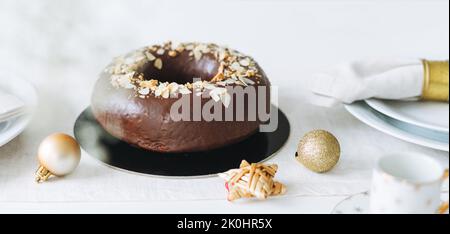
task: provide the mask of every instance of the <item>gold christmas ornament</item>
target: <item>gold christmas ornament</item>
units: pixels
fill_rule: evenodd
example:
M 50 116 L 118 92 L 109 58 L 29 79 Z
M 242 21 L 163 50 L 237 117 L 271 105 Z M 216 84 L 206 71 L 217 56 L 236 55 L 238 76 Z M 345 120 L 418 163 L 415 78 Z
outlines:
M 274 196 L 284 194 L 286 191 L 286 187 L 282 184 L 273 180 L 278 168 L 278 166 L 274 164 L 270 165 L 258 164 L 254 163 L 250 165 L 247 161 L 243 160 L 239 169 L 233 169 L 218 175 L 227 181 L 225 185 L 228 191 L 228 195 L 227 199 L 231 202 L 240 198 L 250 198 L 255 197 L 259 199 L 266 199 L 270 196 Z
M 326 172 L 330 170 L 336 165 L 339 160 L 340 156 L 340 146 L 338 141 L 334 135 L 326 131 L 322 130 L 316 130 L 308 133 L 301 139 L 297 150 L 296 159 L 307 168 L 315 172 L 321 173 Z
M 40 165 L 36 173 L 36 182 L 41 183 L 45 181 L 52 175 L 60 177 L 72 173 L 78 165 L 80 161 L 81 153 L 80 147 L 76 140 L 72 137 L 68 135 L 60 133 L 56 133 L 49 136 L 43 140 L 39 147 L 37 156 Z

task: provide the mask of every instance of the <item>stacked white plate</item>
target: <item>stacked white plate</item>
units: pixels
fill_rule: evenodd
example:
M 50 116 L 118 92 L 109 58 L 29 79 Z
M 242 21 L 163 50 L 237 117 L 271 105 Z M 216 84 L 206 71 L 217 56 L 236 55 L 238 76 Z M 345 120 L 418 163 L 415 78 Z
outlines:
M 396 101 L 371 99 L 364 101 L 355 103 L 350 105 L 346 105 L 346 109 L 357 118 L 370 126 L 383 132 L 398 138 L 412 143 L 431 148 L 449 152 L 449 104 L 442 102 L 425 102 L 403 101 Z
M 19 78 L 9 79 L 4 77 L 0 77 L 0 92 L 5 95 L 10 95 L 14 97 L 23 102 L 23 110 L 25 111 L 17 112 L 13 111 L 5 114 L 6 113 L 0 113 L 0 147 L 4 145 L 13 139 L 21 133 L 26 127 L 30 121 L 32 116 L 32 113 L 37 103 L 37 95 L 34 86 L 25 80 Z M 2 104 L 0 99 L 0 105 L 5 105 Z M 3 108 L 0 109 L 3 112 Z

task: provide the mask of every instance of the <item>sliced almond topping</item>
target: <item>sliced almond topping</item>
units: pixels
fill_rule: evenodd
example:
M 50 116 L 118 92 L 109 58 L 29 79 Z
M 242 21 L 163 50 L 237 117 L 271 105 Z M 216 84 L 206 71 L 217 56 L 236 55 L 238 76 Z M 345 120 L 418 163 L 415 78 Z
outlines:
M 185 84 L 184 86 L 180 86 L 179 91 L 179 93 L 184 94 L 188 94 L 192 93 L 186 86 Z
M 218 69 L 218 73 L 223 73 L 225 68 L 225 63 L 223 62 L 221 62 L 219 68 Z
M 175 49 L 175 50 L 180 53 L 181 53 L 185 50 L 184 46 L 180 45 Z
M 242 54 L 237 51 L 224 47 L 220 47 L 214 44 L 188 43 L 172 44 L 170 41 L 159 46 L 150 46 L 132 53 L 128 56 L 123 56 L 116 59 L 104 72 L 111 73 L 111 81 L 114 87 L 122 87 L 136 90 L 136 97 L 148 97 L 147 94 L 153 94 L 158 97 L 166 98 L 173 94 L 188 94 L 192 92 L 198 92 L 201 96 L 201 93 L 207 90 L 214 90 L 215 95 L 212 99 L 220 99 L 227 107 L 231 101 L 229 95 L 221 89 L 215 90 L 220 87 L 235 84 L 245 86 L 250 85 L 259 84 L 262 77 L 258 70 L 256 63 L 253 59 Z M 151 62 L 156 69 L 163 70 L 163 63 L 162 56 L 166 54 L 170 57 L 176 57 L 185 51 L 189 55 L 189 61 L 198 61 L 202 59 L 204 55 L 209 54 L 213 55 L 220 64 L 217 73 L 209 82 L 203 81 L 194 82 L 193 84 L 189 83 L 183 85 L 174 83 L 162 83 L 156 80 L 149 80 L 137 71 L 144 65 L 144 63 Z
M 255 82 L 247 78 L 242 78 L 242 79 L 246 84 L 253 85 L 255 84 Z
M 150 61 L 154 61 L 156 58 L 151 52 L 147 51 L 145 54 L 148 60 Z
M 224 78 L 224 74 L 220 72 L 216 74 L 211 80 L 211 82 L 218 82 L 223 80 Z
M 202 48 L 201 51 L 204 53 L 210 53 L 211 51 L 211 49 L 207 47 L 206 48 Z
M 170 94 L 170 91 L 167 87 L 164 91 L 163 89 L 161 96 L 166 99 L 169 98 Z
M 158 81 L 156 80 L 147 80 L 145 81 L 141 81 L 139 84 L 140 87 L 144 88 L 148 88 L 152 90 L 154 90 L 158 84 Z
M 159 58 L 157 58 L 154 63 L 154 65 L 157 69 L 161 70 L 163 66 L 163 63 L 161 59 Z
M 193 50 L 194 49 L 194 45 L 193 44 L 189 44 L 184 47 L 188 50 Z
M 149 94 L 150 93 L 150 89 L 148 88 L 144 88 L 139 90 L 139 94 L 144 95 L 144 96 Z
M 239 63 L 235 62 L 231 65 L 231 67 L 230 68 L 235 71 L 239 71 L 243 69 L 242 68 Z
M 248 85 L 242 77 L 238 77 L 239 81 L 243 84 L 241 85 L 247 86 L 248 86 Z
M 253 70 L 247 70 L 246 75 L 248 77 L 254 77 L 256 74 L 257 73 Z
M 224 50 L 220 52 L 219 59 L 221 61 L 223 61 L 229 57 L 229 53 L 225 50 Z
M 245 67 L 248 67 L 250 64 L 250 62 L 248 58 L 242 60 L 240 60 L 240 64 Z
M 217 88 L 215 85 L 206 81 L 204 81 L 202 86 L 203 86 L 204 89 L 208 89 L 211 90 Z
M 172 48 L 172 41 L 167 41 L 164 45 L 164 49 L 169 50 Z
M 165 51 L 163 48 L 159 48 L 161 49 L 158 49 L 156 53 L 159 55 L 164 55 Z
M 171 57 L 173 57 L 177 56 L 177 52 L 175 51 L 169 51 L 168 55 Z
M 198 50 L 194 50 L 193 55 L 194 53 L 195 60 L 198 61 L 202 58 L 202 52 Z

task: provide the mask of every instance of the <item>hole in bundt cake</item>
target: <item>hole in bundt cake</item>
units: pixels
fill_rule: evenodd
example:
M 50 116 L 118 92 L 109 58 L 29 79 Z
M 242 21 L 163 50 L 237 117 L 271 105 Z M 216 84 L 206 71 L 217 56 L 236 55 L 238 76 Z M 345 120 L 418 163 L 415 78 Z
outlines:
M 210 81 L 217 73 L 219 68 L 219 64 L 215 57 L 211 55 L 205 54 L 201 59 L 197 61 L 190 56 L 185 52 L 175 57 L 171 57 L 166 55 L 161 56 L 162 62 L 162 68 L 160 69 L 156 68 L 153 62 L 149 62 L 142 67 L 141 71 L 144 75 L 144 80 L 149 80 L 153 79 L 162 82 L 175 82 L 179 84 L 192 83 L 193 78 L 200 78 L 201 80 Z

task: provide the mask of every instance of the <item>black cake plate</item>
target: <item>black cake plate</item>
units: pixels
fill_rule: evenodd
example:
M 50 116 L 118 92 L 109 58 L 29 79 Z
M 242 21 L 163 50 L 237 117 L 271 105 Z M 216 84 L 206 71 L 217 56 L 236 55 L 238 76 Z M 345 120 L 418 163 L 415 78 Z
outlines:
M 285 143 L 288 139 L 290 132 L 290 124 L 285 114 L 278 109 L 278 127 L 276 131 L 264 133 L 260 132 L 239 143 L 210 151 L 190 153 L 160 153 L 148 151 L 138 148 L 122 141 L 112 136 L 104 130 L 94 117 L 89 106 L 77 119 L 74 128 L 74 133 L 75 137 L 81 146 L 88 154 L 109 166 L 117 169 L 145 175 L 164 177 L 183 177 L 187 178 L 213 176 L 230 169 L 239 167 L 241 161 L 245 159 L 250 162 L 263 162 L 273 156 Z

